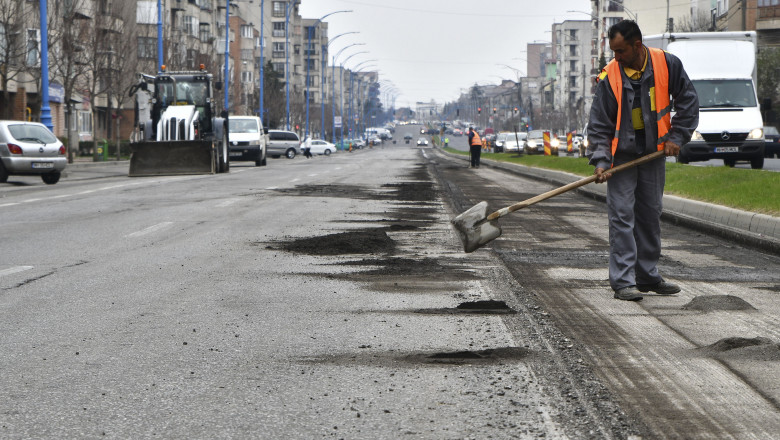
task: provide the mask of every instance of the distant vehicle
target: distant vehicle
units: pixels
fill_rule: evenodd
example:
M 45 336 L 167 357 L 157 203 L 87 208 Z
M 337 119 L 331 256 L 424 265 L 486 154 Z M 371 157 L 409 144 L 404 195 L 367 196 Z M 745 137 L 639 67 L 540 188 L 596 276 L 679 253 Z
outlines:
M 325 155 L 327 156 L 337 151 L 335 144 L 319 139 L 315 139 L 311 141 L 311 149 L 310 151 L 312 154 Z
M 380 136 L 378 135 L 370 135 L 368 139 L 368 145 L 380 145 L 382 144 L 382 140 Z
M 404 135 L 404 139 L 406 144 L 409 144 L 413 138 L 414 137 L 410 134 L 408 133 Z
M 289 159 L 293 159 L 296 155 L 301 153 L 300 148 L 301 141 L 298 135 L 294 132 L 279 130 L 269 130 L 268 135 L 267 154 L 272 157 L 277 158 L 283 155 Z
M 528 133 L 526 132 L 502 132 L 496 135 L 496 139 L 494 145 L 494 152 L 523 152 Z
M 764 156 L 767 158 L 772 158 L 776 156 L 780 159 L 780 132 L 778 132 L 777 128 L 773 126 L 763 126 L 764 134 L 766 142 Z
M 230 116 L 228 120 L 229 122 L 229 156 L 231 161 L 254 161 L 256 166 L 264 166 L 267 164 L 266 149 L 267 134 L 268 130 L 263 128 L 262 123 L 259 117 L 251 116 Z
M 682 163 L 721 158 L 726 166 L 733 166 L 739 160 L 750 160 L 751 168 L 758 169 L 763 168 L 765 151 L 765 140 L 763 132 L 763 121 L 758 103 L 756 87 L 757 73 L 756 55 L 757 51 L 757 35 L 755 31 L 729 32 L 667 33 L 643 37 L 646 46 L 660 48 L 679 57 L 698 94 L 699 106 L 699 123 L 689 143 L 682 147 L 678 159 Z
M 428 146 L 429 143 L 427 139 L 422 137 L 417 139 L 417 146 Z
M 559 143 L 558 139 L 554 136 L 550 130 L 530 130 L 527 135 L 527 139 L 525 147 L 525 154 L 545 154 L 544 143 L 544 137 L 543 135 L 545 131 L 550 133 L 550 155 L 557 156 Z
M 66 149 L 56 136 L 43 124 L 36 122 L 14 121 L 6 120 L 0 122 L 0 183 L 6 183 L 10 175 L 39 175 L 45 184 L 57 184 L 67 163 Z
M 457 128 L 453 130 L 453 136 L 463 136 L 463 131 L 461 129 Z

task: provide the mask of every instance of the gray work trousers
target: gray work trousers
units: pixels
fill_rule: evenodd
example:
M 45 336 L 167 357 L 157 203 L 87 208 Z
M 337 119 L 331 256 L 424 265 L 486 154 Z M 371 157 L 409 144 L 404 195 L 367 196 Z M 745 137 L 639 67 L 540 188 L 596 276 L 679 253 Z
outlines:
M 609 227 L 610 255 L 609 260 L 609 278 L 611 287 L 615 290 L 640 284 L 654 284 L 664 280 L 658 273 L 657 265 L 661 252 L 660 221 L 665 174 L 665 160 L 662 158 L 613 175 L 607 182 L 607 200 Z M 624 158 L 616 157 L 615 166 L 639 156 Z

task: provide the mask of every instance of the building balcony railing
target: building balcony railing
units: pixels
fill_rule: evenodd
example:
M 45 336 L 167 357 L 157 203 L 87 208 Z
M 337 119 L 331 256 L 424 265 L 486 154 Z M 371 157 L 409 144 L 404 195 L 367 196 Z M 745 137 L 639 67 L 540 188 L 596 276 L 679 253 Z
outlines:
M 285 51 L 273 51 L 272 54 L 272 58 L 285 58 Z

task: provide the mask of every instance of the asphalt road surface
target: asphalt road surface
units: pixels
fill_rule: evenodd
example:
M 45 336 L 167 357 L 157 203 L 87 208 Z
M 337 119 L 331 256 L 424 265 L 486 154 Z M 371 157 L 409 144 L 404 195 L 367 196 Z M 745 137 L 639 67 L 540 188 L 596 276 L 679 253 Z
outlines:
M 466 255 L 448 220 L 482 199 L 497 208 L 551 189 L 546 184 L 482 167 L 475 171 L 435 150 L 402 143 L 405 127 L 396 133 L 397 144 L 322 157 L 269 160 L 267 168 L 236 162 L 225 175 L 145 178 L 125 178 L 126 164 L 74 168 L 54 187 L 24 176 L 0 187 L 0 372 L 0 438 L 594 438 L 775 438 L 780 430 L 780 304 L 779 257 L 686 229 L 665 224 L 661 273 L 683 286 L 683 293 L 670 297 L 648 296 L 640 304 L 614 300 L 606 282 L 607 248 L 606 218 L 603 204 L 568 193 L 500 219 L 505 233 L 483 249 Z

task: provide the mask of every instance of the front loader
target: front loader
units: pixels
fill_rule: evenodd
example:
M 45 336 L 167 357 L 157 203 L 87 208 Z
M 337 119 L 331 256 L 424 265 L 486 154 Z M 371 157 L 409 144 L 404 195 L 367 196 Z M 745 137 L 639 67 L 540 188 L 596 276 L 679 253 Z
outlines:
M 229 135 L 227 117 L 217 117 L 215 113 L 214 85 L 212 75 L 205 72 L 202 65 L 201 70 L 194 72 L 165 72 L 165 68 L 155 76 L 142 74 L 139 83 L 131 88 L 130 94 L 135 96 L 135 126 L 130 145 L 131 153 L 129 176 L 149 176 L 195 174 L 210 174 L 229 171 L 228 139 Z

